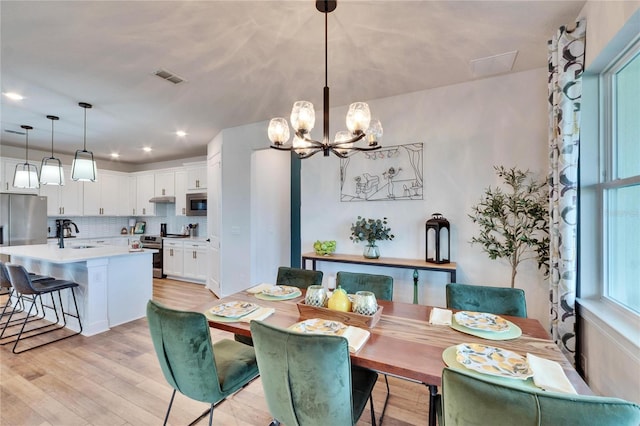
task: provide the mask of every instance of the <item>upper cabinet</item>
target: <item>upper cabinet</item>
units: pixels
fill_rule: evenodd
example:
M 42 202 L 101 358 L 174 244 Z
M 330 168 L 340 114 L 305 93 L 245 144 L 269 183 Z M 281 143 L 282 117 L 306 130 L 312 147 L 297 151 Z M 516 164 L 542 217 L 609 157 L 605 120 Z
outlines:
M 201 191 L 207 188 L 207 169 L 206 164 L 199 166 L 191 166 L 187 167 L 187 191 Z
M 128 188 L 120 186 L 125 182 L 120 173 L 117 173 L 99 170 L 96 182 L 84 182 L 84 191 L 83 210 L 85 216 L 116 216 L 123 213 L 120 209 L 119 205 L 123 203 L 128 204 Z
M 175 191 L 176 195 L 175 212 L 176 216 L 186 216 L 186 199 L 185 195 L 187 191 L 187 171 L 175 171 Z
M 154 174 L 150 173 L 136 175 L 136 201 L 135 216 L 155 216 L 155 205 L 149 202 L 150 199 L 154 197 L 155 191 L 154 178 Z
M 57 185 L 40 185 L 40 196 L 47 196 L 47 216 L 81 216 L 83 213 L 83 183 L 71 180 L 71 168 L 63 166 L 65 181 L 65 185 L 61 186 Z
M 171 196 L 176 196 L 175 178 L 175 174 L 174 170 L 169 172 L 163 172 L 155 173 L 154 177 L 155 181 L 154 186 L 154 194 L 156 197 Z

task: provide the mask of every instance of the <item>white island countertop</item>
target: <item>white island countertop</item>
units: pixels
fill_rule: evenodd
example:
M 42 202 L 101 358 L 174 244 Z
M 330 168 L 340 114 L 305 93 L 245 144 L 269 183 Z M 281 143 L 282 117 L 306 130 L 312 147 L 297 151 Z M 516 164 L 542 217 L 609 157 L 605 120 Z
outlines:
M 54 263 L 69 263 L 80 262 L 93 259 L 104 258 L 118 256 L 133 256 L 148 253 L 154 253 L 158 250 L 151 249 L 147 249 L 132 251 L 126 246 L 92 245 L 70 245 L 62 249 L 52 245 L 42 244 L 40 245 L 14 246 L 0 247 L 0 254 L 33 259 Z

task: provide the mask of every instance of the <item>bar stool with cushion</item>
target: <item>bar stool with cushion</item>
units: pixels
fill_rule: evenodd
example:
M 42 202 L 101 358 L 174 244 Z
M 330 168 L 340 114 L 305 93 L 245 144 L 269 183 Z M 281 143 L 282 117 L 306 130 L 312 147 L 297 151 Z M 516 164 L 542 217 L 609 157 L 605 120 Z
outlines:
M 16 303 L 20 306 L 17 311 L 18 314 L 24 311 L 24 305 L 18 294 L 14 292 L 10 282 L 5 262 L 0 262 L 0 296 L 6 296 L 7 298 L 2 308 L 2 312 L 0 314 L 0 319 L 4 319 L 10 316 L 11 312 L 7 310 L 12 307 L 12 303 Z M 29 272 L 29 276 L 32 281 L 48 280 L 52 280 L 55 278 L 39 275 Z M 32 317 L 30 321 L 37 320 L 38 316 L 37 305 L 36 308 L 36 314 Z M 14 318 L 11 323 L 19 322 L 22 318 Z M 0 321 L 0 326 L 4 325 L 5 321 Z
M 254 349 L 246 345 L 227 339 L 212 344 L 209 326 L 206 318 L 202 313 L 173 310 L 151 300 L 147 303 L 147 317 L 152 340 L 164 377 L 174 390 L 171 397 L 164 421 L 166 426 L 176 391 L 192 399 L 210 404 L 210 408 L 191 424 L 195 423 L 208 414 L 210 426 L 212 422 L 214 407 L 255 379 L 259 375 Z
M 52 279 L 38 280 L 33 280 L 23 266 L 7 264 L 6 269 L 12 287 L 24 303 L 29 302 L 30 304 L 23 321 L 14 326 L 10 325 L 13 316 L 18 312 L 16 303 L 0 334 L 1 345 L 14 343 L 12 352 L 17 354 L 77 335 L 83 331 L 74 290 L 79 285 L 73 281 Z M 59 336 L 51 340 L 21 350 L 17 350 L 18 345 L 21 341 L 65 328 L 67 324 L 67 317 L 77 318 L 79 331 Z M 42 319 L 45 324 L 34 328 L 24 329 L 32 317 L 31 313 L 39 299 L 42 310 Z M 75 309 L 75 313 L 65 311 L 64 303 L 62 301 L 61 290 L 70 289 Z M 52 310 L 55 316 L 55 322 L 46 322 L 45 317 L 45 308 Z M 5 334 L 7 330 L 14 327 L 20 327 L 20 331 L 10 334 Z M 42 298 L 43 295 L 50 295 L 51 305 L 45 304 Z M 57 297 L 60 304 L 60 314 L 59 314 L 54 293 L 57 293 Z M 14 340 L 6 340 L 14 336 Z
M 505 426 L 517 425 L 522 426 L 557 425 L 636 426 L 640 424 L 640 408 L 637 404 L 616 398 L 568 394 L 518 387 L 492 378 L 453 369 L 445 368 L 442 375 L 442 394 L 438 396 L 438 404 L 433 408 L 437 410 L 439 425 L 482 425 Z
M 393 298 L 393 279 L 391 276 L 339 271 L 336 277 L 336 286 L 339 286 L 350 294 L 354 294 L 359 291 L 370 291 L 374 293 L 377 299 L 382 300 L 387 300 L 391 301 Z M 381 424 L 387 407 L 390 391 L 388 380 L 388 376 L 384 374 L 385 383 L 387 392 L 380 419 Z
M 265 396 L 269 410 L 274 419 L 271 425 L 283 423 L 287 426 L 298 426 L 355 425 L 365 409 L 368 399 L 370 403 L 372 425 L 376 425 L 371 394 L 377 379 L 378 373 L 351 365 L 347 340 L 340 336 L 297 333 L 258 321 L 251 321 L 250 326 L 255 345 L 256 355 Z
M 515 288 L 505 287 L 500 287 L 480 286 L 455 283 L 451 283 L 446 285 L 446 300 L 447 308 L 452 309 L 491 313 L 498 315 L 506 315 L 526 318 L 527 314 L 525 294 L 524 290 Z

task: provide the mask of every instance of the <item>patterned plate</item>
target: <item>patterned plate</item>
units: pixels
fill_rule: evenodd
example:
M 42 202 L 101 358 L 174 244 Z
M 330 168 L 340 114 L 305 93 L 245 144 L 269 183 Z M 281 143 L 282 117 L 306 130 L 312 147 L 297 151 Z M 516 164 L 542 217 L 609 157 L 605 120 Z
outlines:
M 319 334 L 340 335 L 346 330 L 347 326 L 340 322 L 322 319 L 315 318 L 313 319 L 308 319 L 290 326 L 289 329 L 300 333 Z
M 238 318 L 246 315 L 256 310 L 260 307 L 259 305 L 247 302 L 234 301 L 221 304 L 213 307 L 210 311 L 213 315 L 230 318 Z
M 500 348 L 473 343 L 456 345 L 456 360 L 467 368 L 485 374 L 502 377 L 524 380 L 534 375 L 525 358 L 513 352 Z
M 263 290 L 262 293 L 263 294 L 274 297 L 286 297 L 301 291 L 298 287 L 288 286 L 273 286 Z
M 465 311 L 461 311 L 454 314 L 455 319 L 458 324 L 472 329 L 479 330 L 497 332 L 504 332 L 509 330 L 510 326 L 506 320 L 496 315 L 488 313 Z

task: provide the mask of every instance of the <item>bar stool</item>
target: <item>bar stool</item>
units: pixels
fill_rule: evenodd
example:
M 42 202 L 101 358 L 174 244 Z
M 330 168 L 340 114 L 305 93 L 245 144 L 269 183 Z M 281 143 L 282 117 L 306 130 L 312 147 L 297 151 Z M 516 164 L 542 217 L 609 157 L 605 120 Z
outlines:
M 23 266 L 8 264 L 6 267 L 10 283 L 15 291 L 19 294 L 23 302 L 27 301 L 31 303 L 18 333 L 4 336 L 9 324 L 6 323 L 0 334 L 0 340 L 16 337 L 15 339 L 0 343 L 3 345 L 14 342 L 12 352 L 17 354 L 77 335 L 83 331 L 74 290 L 79 285 L 73 281 L 52 279 L 33 281 Z M 67 323 L 67 317 L 77 318 L 79 326 L 79 331 L 62 337 L 21 350 L 16 350 L 19 342 L 34 337 L 65 328 Z M 38 298 L 43 312 L 42 319 L 44 319 L 45 308 L 53 309 L 56 321 L 42 326 L 25 330 L 25 326 L 29 321 L 33 307 L 37 305 Z M 70 288 L 76 313 L 65 312 L 60 291 Z M 45 305 L 42 298 L 43 294 L 50 294 L 52 306 Z M 54 295 L 57 291 L 62 319 L 61 324 Z M 9 317 L 9 322 L 16 311 L 17 303 Z M 30 333 L 39 329 L 38 333 Z
M 2 312 L 0 314 L 0 319 L 10 316 L 11 312 L 6 312 L 12 305 L 12 297 L 15 298 L 16 306 L 20 304 L 20 308 L 16 312 L 20 313 L 24 311 L 24 305 L 22 302 L 22 298 L 13 289 L 10 282 L 7 269 L 4 262 L 0 262 L 0 296 L 7 296 L 7 299 L 2 308 Z M 32 281 L 53 280 L 54 278 L 47 276 L 39 275 L 29 272 L 29 275 Z M 36 308 L 36 314 L 31 317 L 30 321 L 39 320 L 38 316 L 37 305 Z M 22 318 L 18 318 L 11 321 L 11 324 L 22 320 Z M 0 326 L 4 325 L 4 321 L 0 321 Z

